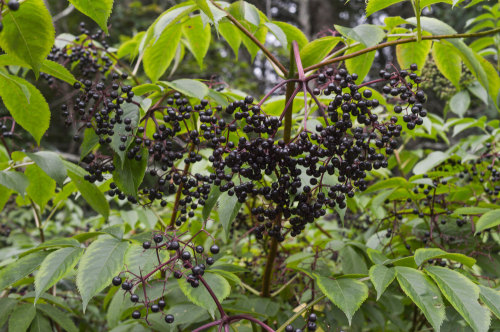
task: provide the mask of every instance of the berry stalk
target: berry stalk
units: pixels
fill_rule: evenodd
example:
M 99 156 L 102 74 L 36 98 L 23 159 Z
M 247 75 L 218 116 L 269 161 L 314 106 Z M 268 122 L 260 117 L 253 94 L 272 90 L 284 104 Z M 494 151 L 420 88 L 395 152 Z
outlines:
M 286 103 L 285 110 L 284 133 L 283 135 L 285 143 L 289 143 L 291 136 L 292 119 L 293 109 L 293 99 L 296 95 L 298 91 L 295 88 L 295 81 L 291 81 L 287 83 L 286 90 L 286 98 L 285 96 Z M 272 274 L 274 265 L 274 261 L 277 255 L 278 243 L 277 238 L 273 237 L 271 241 L 271 246 L 268 255 L 265 269 L 263 277 L 262 292 L 262 297 L 270 297 L 271 291 L 270 293 Z M 291 59 L 289 75 L 289 79 L 293 78 L 295 71 L 294 60 L 296 56 L 294 53 L 294 48 L 292 48 L 290 57 Z M 280 225 L 281 223 L 281 212 L 275 219 L 274 223 Z M 293 45 L 297 45 L 295 41 Z

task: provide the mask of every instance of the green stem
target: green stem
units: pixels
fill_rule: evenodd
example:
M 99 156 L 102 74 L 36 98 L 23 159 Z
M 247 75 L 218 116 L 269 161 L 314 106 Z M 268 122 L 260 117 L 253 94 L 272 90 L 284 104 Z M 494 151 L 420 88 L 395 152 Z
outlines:
M 417 24 L 417 42 L 419 42 L 422 40 L 422 36 L 421 21 L 420 19 L 421 15 L 420 4 L 420 0 L 415 0 L 411 2 L 415 13 Z
M 322 295 L 307 305 L 296 313 L 281 326 L 274 332 L 281 332 L 285 330 L 286 326 L 291 324 L 292 323 L 306 311 L 318 303 L 326 297 L 325 295 Z
M 342 61 L 359 56 L 359 55 L 371 52 L 375 50 L 406 43 L 415 42 L 418 37 L 412 37 L 410 38 L 402 39 L 385 42 L 347 55 L 336 57 L 308 67 L 303 70 L 307 72 L 320 68 L 324 66 Z M 436 40 L 447 39 L 464 38 L 479 37 L 494 34 L 500 32 L 500 28 L 497 28 L 477 33 L 461 34 L 438 35 L 430 36 L 422 36 L 421 39 L 424 40 Z
M 260 292 L 256 290 L 252 287 L 248 285 L 243 282 L 240 282 L 240 285 L 247 290 L 253 294 L 259 296 L 260 294 Z
M 39 212 L 37 209 L 35 204 L 31 198 L 30 199 L 30 203 L 33 210 L 36 227 L 38 228 L 40 236 L 40 239 L 42 243 L 45 242 L 44 232 L 41 224 L 41 220 Z
M 284 290 L 297 279 L 298 275 L 297 273 L 293 278 L 292 278 L 279 289 L 276 291 L 272 293 L 271 292 L 271 297 L 274 297 L 278 295 Z

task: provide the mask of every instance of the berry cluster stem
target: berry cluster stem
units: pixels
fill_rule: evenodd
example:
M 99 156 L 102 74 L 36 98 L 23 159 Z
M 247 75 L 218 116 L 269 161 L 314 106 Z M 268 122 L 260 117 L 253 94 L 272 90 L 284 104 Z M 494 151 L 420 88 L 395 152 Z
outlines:
M 272 274 L 274 266 L 274 262 L 277 255 L 278 247 L 278 241 L 274 236 L 271 241 L 270 250 L 268 254 L 263 278 L 262 291 L 262 297 L 270 297 L 271 293 L 271 286 Z M 291 138 L 292 117 L 293 111 L 293 99 L 296 94 L 295 91 L 295 81 L 289 81 L 286 86 L 286 93 L 285 112 L 284 133 L 283 135 L 285 143 L 289 142 Z M 291 48 L 289 78 L 290 80 L 295 74 L 295 61 L 294 47 Z M 275 220 L 275 224 L 281 224 L 281 214 L 279 214 Z

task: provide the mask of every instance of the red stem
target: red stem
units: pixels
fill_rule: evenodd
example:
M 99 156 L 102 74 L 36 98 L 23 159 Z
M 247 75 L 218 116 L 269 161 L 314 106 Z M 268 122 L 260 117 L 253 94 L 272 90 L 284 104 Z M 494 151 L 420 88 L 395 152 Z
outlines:
M 243 315 L 239 315 L 231 316 L 229 318 L 230 321 L 247 320 L 255 323 L 261 326 L 265 330 L 269 332 L 274 332 L 276 331 L 263 322 L 251 316 L 242 314 Z
M 217 325 L 223 322 L 221 321 L 223 320 L 217 320 L 203 325 L 193 330 L 192 332 L 200 332 L 209 328 Z

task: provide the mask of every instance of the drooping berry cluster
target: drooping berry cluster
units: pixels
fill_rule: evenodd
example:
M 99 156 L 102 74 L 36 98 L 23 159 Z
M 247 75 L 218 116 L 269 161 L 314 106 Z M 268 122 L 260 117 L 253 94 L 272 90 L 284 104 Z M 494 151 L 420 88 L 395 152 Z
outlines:
M 85 23 L 80 23 L 80 36 L 76 36 L 73 40 L 59 40 L 61 47 L 54 46 L 47 58 L 53 61 L 60 62 L 64 65 L 69 66 L 79 77 L 90 78 L 98 77 L 99 73 L 104 74 L 108 73 L 111 69 L 113 65 L 113 61 L 109 56 L 107 50 L 109 45 L 107 44 L 106 37 L 103 31 L 99 29 L 93 34 L 86 28 Z M 70 38 L 65 36 L 59 38 Z M 51 77 L 45 77 L 48 79 Z
M 195 245 L 195 238 L 204 231 L 203 229 L 188 240 L 183 240 L 184 234 L 179 234 L 174 231 L 153 234 L 152 241 L 145 241 L 142 245 L 144 252 L 154 250 L 158 259 L 158 264 L 150 271 L 142 271 L 138 274 L 128 270 L 123 272 L 125 280 L 120 276 L 113 277 L 112 284 L 115 286 L 120 286 L 126 293 L 130 294 L 130 301 L 137 305 L 141 304 L 145 309 L 145 314 L 146 322 L 149 312 L 155 313 L 162 312 L 166 305 L 166 302 L 163 295 L 154 294 L 153 296 L 148 296 L 148 282 L 156 273 L 160 273 L 165 276 L 163 289 L 166 290 L 169 277 L 173 275 L 174 279 L 184 279 L 189 283 L 191 287 L 196 288 L 202 283 L 204 287 L 209 287 L 202 276 L 205 274 L 206 265 L 210 266 L 215 263 L 215 259 L 205 252 L 205 248 L 201 245 Z M 130 314 L 135 319 L 139 319 L 143 314 L 144 310 L 139 307 Z M 211 255 L 217 255 L 220 250 L 218 246 L 214 244 L 209 249 Z M 164 319 L 166 323 L 173 323 L 175 318 L 172 314 L 165 314 Z M 137 293 L 139 285 L 142 287 L 141 293 L 142 299 Z

